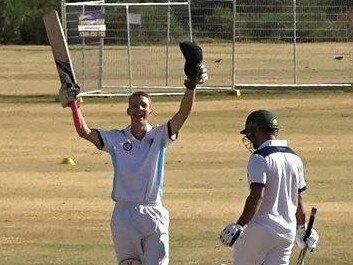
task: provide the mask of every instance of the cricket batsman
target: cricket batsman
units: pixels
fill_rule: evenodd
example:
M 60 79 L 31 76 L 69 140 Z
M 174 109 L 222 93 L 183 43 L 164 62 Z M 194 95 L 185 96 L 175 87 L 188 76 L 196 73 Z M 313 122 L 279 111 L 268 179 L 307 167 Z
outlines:
M 59 92 L 59 98 L 63 107 L 71 107 L 75 127 L 79 136 L 95 145 L 98 149 L 106 152 L 111 156 L 114 172 L 113 188 L 111 196 L 115 203 L 111 221 L 111 227 L 112 237 L 119 265 L 169 265 L 169 211 L 162 205 L 165 151 L 168 146 L 177 139 L 178 133 L 187 119 L 191 111 L 195 96 L 195 89 L 198 84 L 202 84 L 208 78 L 206 69 L 202 63 L 203 57 L 201 48 L 193 42 L 184 42 L 179 45 L 185 59 L 184 71 L 187 77 L 184 83 L 186 89 L 178 110 L 173 117 L 160 126 L 153 126 L 149 123 L 149 119 L 152 114 L 151 97 L 143 91 L 134 92 L 129 98 L 127 113 L 130 117 L 130 124 L 123 129 L 109 130 L 98 129 L 91 127 L 86 123 L 77 98 L 77 89 L 73 86 L 62 86 Z
M 300 248 L 307 248 L 309 252 L 314 250 L 319 239 L 318 233 L 312 228 L 308 236 L 304 239 L 306 230 L 305 209 L 302 194 L 306 189 L 306 183 L 304 177 L 303 163 L 301 159 L 288 145 L 286 140 L 278 140 L 277 136 L 279 128 L 278 120 L 272 112 L 265 110 L 258 110 L 249 114 L 245 123 L 245 127 L 240 133 L 244 135 L 243 140 L 244 144 L 252 153 L 249 159 L 247 169 L 248 180 L 250 187 L 250 193 L 247 198 L 241 215 L 235 222 L 226 226 L 220 234 L 220 241 L 226 246 L 233 247 L 233 265 L 288 265 L 295 241 Z

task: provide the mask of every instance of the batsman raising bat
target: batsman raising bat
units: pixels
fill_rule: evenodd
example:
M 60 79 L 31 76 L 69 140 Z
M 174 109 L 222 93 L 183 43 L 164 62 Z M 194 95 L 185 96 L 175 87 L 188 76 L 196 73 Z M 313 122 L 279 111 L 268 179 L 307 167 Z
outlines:
M 220 239 L 223 244 L 233 248 L 233 265 L 288 265 L 294 243 L 295 241 L 301 249 L 306 248 L 309 252 L 314 250 L 319 239 L 318 233 L 313 229 L 309 230 L 306 236 L 305 212 L 302 192 L 307 189 L 304 177 L 303 163 L 301 159 L 288 145 L 286 140 L 278 140 L 277 136 L 279 128 L 278 120 L 272 112 L 265 110 L 258 110 L 253 112 L 247 117 L 244 128 L 241 132 L 245 146 L 252 152 L 248 162 L 247 171 L 250 188 L 250 193 L 247 198 L 241 215 L 235 222 L 226 226 L 220 234 Z
M 76 97 L 78 91 L 72 86 L 62 86 L 59 93 L 62 106 L 71 108 L 74 124 L 78 135 L 94 144 L 97 148 L 110 154 L 114 170 L 114 178 L 111 198 L 116 202 L 112 216 L 111 223 L 112 236 L 119 265 L 169 265 L 169 212 L 162 204 L 165 153 L 166 149 L 173 141 L 177 139 L 178 133 L 191 112 L 195 96 L 195 89 L 198 84 L 202 84 L 208 78 L 206 69 L 202 63 L 203 57 L 201 48 L 193 42 L 180 42 L 180 48 L 185 58 L 185 65 L 184 70 L 187 77 L 184 83 L 186 89 L 181 101 L 179 109 L 173 117 L 162 125 L 153 127 L 149 122 L 149 118 L 152 114 L 151 99 L 145 92 L 139 91 L 132 94 L 129 98 L 127 112 L 132 122 L 125 129 L 110 130 L 95 129 L 87 125 Z

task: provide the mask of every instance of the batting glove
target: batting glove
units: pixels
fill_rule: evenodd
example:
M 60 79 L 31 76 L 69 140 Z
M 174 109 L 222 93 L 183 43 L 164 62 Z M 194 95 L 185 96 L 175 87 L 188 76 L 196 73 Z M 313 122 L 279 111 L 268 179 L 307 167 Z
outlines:
M 193 79 L 187 78 L 184 82 L 184 84 L 187 88 L 192 90 L 195 89 L 197 84 L 202 84 L 208 80 L 208 75 L 206 67 L 202 64 L 198 66 L 197 67 L 197 77 Z
M 193 81 L 197 84 L 202 84 L 208 80 L 208 74 L 207 69 L 204 64 L 201 64 L 197 66 L 197 72 L 195 80 L 194 78 Z
M 242 234 L 245 228 L 240 225 L 235 223 L 230 223 L 232 224 L 229 224 L 224 228 L 220 234 L 219 238 L 222 244 L 229 247 L 232 247 L 235 242 Z
M 71 102 L 76 101 L 77 99 L 77 95 L 79 94 L 80 90 L 79 86 L 76 84 L 72 84 L 66 83 L 61 86 L 59 90 L 59 100 L 61 104 L 64 108 L 69 106 Z
M 185 59 L 184 72 L 187 77 L 184 84 L 189 89 L 195 89 L 197 84 L 202 84 L 208 79 L 208 75 L 207 70 L 204 64 L 202 63 L 203 59 L 203 53 L 201 47 L 197 44 L 193 42 L 186 41 L 179 44 L 181 51 Z
M 297 227 L 296 240 L 295 238 L 297 246 L 301 249 L 303 249 L 306 247 L 308 248 L 306 249 L 310 252 L 314 251 L 316 247 L 319 240 L 319 236 L 316 230 L 315 229 L 311 229 L 311 233 L 308 238 L 304 242 L 304 238 L 306 231 L 306 225 L 301 225 Z

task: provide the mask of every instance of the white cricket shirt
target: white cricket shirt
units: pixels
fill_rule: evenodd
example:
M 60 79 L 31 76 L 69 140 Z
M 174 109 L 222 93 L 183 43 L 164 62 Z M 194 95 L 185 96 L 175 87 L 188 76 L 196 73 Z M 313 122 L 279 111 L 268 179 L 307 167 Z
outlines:
M 306 189 L 306 184 L 304 179 L 303 164 L 301 158 L 292 151 L 288 146 L 286 140 L 268 140 L 261 145 L 250 157 L 247 168 L 248 172 L 248 178 L 250 186 L 255 185 L 265 185 L 264 197 L 258 211 L 253 218 L 252 222 L 266 226 L 273 230 L 280 236 L 290 239 L 295 238 L 296 230 L 296 218 L 295 216 L 298 204 L 298 193 Z
M 112 199 L 117 202 L 149 203 L 154 202 L 160 202 L 163 193 L 164 173 L 164 163 L 166 147 L 173 141 L 170 131 L 169 121 L 168 123 L 153 128 L 148 124 L 146 133 L 144 137 L 141 141 L 135 138 L 132 134 L 129 126 L 122 130 L 97 130 L 101 138 L 103 145 L 102 149 L 111 155 L 114 171 L 114 175 L 112 195 Z

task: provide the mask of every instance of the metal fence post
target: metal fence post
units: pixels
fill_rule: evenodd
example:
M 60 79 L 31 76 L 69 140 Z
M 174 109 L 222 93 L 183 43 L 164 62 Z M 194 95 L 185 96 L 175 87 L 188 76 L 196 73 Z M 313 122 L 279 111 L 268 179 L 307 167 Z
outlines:
M 188 3 L 188 9 L 189 25 L 189 35 L 190 41 L 193 41 L 192 23 L 191 5 L 191 0 L 189 0 Z
M 293 70 L 294 80 L 294 84 L 297 84 L 297 48 L 296 50 L 297 42 L 297 9 L 296 0 L 293 0 Z
M 128 64 L 129 70 L 128 68 L 129 74 L 129 85 L 130 91 L 132 94 L 132 73 L 131 56 L 131 48 L 130 31 L 129 13 L 129 5 L 127 5 L 125 6 L 126 10 L 126 17 L 127 29 L 128 53 Z
M 170 21 L 171 11 L 170 4 L 170 0 L 168 0 L 167 13 L 167 35 L 166 52 L 166 68 L 165 85 L 168 86 L 169 84 L 169 52 L 170 34 Z
M 61 0 L 61 20 L 65 37 L 67 40 L 67 33 L 66 16 L 66 0 Z
M 100 37 L 99 55 L 99 69 L 98 84 L 98 89 L 100 89 L 101 91 L 103 84 L 103 74 L 104 54 L 104 38 L 102 37 Z M 105 16 L 105 7 L 103 6 L 101 6 L 101 11 Z
M 237 4 L 236 0 L 233 0 L 233 31 L 232 56 L 232 90 L 235 89 L 235 82 L 236 84 L 235 77 L 235 55 L 236 49 L 235 45 L 236 39 L 236 4 Z
M 85 79 L 86 81 L 85 72 L 85 65 L 86 57 L 85 59 L 86 49 L 85 45 L 86 43 L 85 38 L 83 35 L 81 38 L 81 42 L 82 60 L 81 64 L 82 78 L 82 87 L 84 91 L 85 89 Z M 85 5 L 82 5 L 82 7 L 81 14 L 85 14 L 86 10 Z

